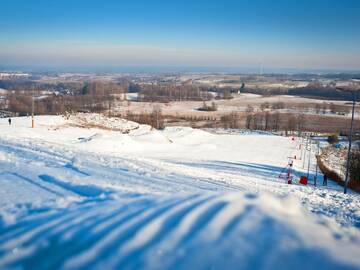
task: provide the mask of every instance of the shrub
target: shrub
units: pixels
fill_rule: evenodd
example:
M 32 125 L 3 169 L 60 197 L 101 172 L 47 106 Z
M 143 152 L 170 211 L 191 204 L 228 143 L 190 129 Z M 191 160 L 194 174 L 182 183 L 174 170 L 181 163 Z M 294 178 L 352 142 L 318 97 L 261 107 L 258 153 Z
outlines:
M 331 144 L 337 144 L 339 141 L 338 135 L 334 134 L 330 135 L 329 135 L 327 139 L 328 143 Z
M 146 112 L 138 114 L 134 114 L 129 111 L 127 113 L 124 117 L 125 119 L 136 122 L 140 124 L 146 124 L 151 126 L 156 129 L 164 129 L 165 127 L 165 123 L 164 118 L 162 114 L 161 108 L 157 106 L 155 106 L 150 114 Z
M 204 102 L 202 107 L 201 107 L 197 110 L 202 111 L 217 111 L 217 107 L 215 103 L 216 102 L 212 102 L 212 104 L 213 105 L 209 106 Z
M 278 101 L 280 102 L 276 102 L 271 105 L 271 108 L 275 110 L 284 109 L 285 109 L 285 104 L 286 103 L 282 102 Z

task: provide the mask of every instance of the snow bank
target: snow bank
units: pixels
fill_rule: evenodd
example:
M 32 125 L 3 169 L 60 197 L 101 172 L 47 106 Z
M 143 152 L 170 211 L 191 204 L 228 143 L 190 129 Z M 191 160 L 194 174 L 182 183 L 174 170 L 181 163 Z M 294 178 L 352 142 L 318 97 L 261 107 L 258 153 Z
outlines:
M 322 162 L 327 169 L 328 170 L 336 173 L 339 177 L 338 177 L 340 181 L 344 181 L 345 177 L 346 165 L 346 157 L 347 153 L 346 149 L 336 149 L 336 148 L 332 146 L 328 146 L 328 147 L 323 148 L 320 157 Z
M 164 132 L 165 135 L 172 141 L 184 144 L 196 144 L 208 142 L 210 140 L 214 138 L 211 133 L 209 133 L 205 131 L 197 129 L 194 129 L 190 127 L 167 127 Z

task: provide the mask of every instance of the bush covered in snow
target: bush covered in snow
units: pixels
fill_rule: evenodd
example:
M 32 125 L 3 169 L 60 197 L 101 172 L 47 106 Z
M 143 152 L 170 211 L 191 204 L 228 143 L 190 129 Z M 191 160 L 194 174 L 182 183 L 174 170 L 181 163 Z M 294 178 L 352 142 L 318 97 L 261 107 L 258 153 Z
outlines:
M 360 184 L 360 151 L 358 148 L 351 153 L 350 166 L 350 174 L 351 180 L 357 183 L 358 184 Z

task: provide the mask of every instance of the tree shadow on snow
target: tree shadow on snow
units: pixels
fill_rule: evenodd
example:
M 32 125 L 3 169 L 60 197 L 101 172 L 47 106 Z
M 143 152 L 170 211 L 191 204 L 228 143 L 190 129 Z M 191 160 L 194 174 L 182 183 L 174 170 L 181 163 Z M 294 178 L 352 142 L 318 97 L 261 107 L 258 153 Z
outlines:
M 58 186 L 64 189 L 72 192 L 84 197 L 97 197 L 103 194 L 109 194 L 109 192 L 110 191 L 101 189 L 101 188 L 90 185 L 77 185 L 59 180 L 52 176 L 48 175 L 39 175 L 38 177 L 42 180 L 48 183 L 50 183 Z
M 268 165 L 252 163 L 239 163 L 224 161 L 195 162 L 177 162 L 169 161 L 172 163 L 191 167 L 208 169 L 220 172 L 239 174 L 246 176 L 254 176 L 252 175 L 260 176 L 263 178 L 274 179 L 278 179 L 280 174 L 286 172 L 285 167 L 283 167 Z M 298 175 L 302 174 L 301 173 L 293 169 L 293 174 Z

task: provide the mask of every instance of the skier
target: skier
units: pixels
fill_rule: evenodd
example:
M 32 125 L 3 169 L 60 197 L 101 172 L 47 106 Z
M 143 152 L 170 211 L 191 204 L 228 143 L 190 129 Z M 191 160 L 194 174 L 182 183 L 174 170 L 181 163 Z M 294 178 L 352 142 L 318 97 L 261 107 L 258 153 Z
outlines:
M 11 118 L 9 118 L 8 121 L 9 125 L 11 125 Z
M 323 179 L 323 185 L 327 186 L 327 176 L 328 175 L 324 174 Z
M 288 170 L 287 176 L 288 182 L 288 184 L 292 184 L 292 178 L 293 178 L 292 174 L 293 160 L 290 160 L 288 164 L 289 169 Z

